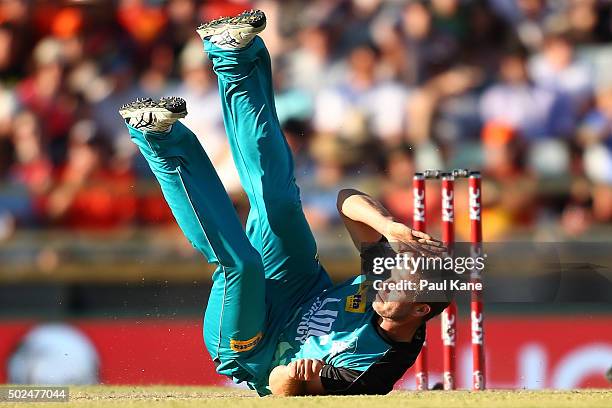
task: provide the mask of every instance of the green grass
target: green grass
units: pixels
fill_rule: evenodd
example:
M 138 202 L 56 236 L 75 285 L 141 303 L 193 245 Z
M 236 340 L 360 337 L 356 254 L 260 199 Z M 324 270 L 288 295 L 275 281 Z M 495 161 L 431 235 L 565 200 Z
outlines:
M 273 397 L 259 398 L 252 392 L 240 389 L 200 387 L 157 386 L 147 387 L 125 387 L 93 386 L 91 387 L 70 387 L 70 403 L 28 403 L 0 404 L 7 407 L 13 406 L 18 408 L 52 406 L 63 408 L 74 407 L 130 407 L 134 408 L 157 407 L 191 407 L 232 408 L 236 407 L 307 408 L 333 408 L 337 407 L 354 408 L 384 408 L 407 407 L 411 408 L 498 407 L 569 407 L 574 408 L 589 407 L 612 407 L 612 390 L 540 391 L 527 391 L 493 390 L 481 392 L 456 391 L 452 392 L 437 391 L 423 392 L 396 391 L 386 396 L 316 397 L 301 397 L 285 398 Z

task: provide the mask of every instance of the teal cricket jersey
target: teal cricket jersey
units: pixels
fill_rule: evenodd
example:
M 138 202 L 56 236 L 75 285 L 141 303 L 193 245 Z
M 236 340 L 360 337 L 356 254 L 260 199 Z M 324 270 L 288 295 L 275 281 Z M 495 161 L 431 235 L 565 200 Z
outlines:
M 285 365 L 292 361 L 305 358 L 318 359 L 326 363 L 321 375 L 322 381 L 328 393 L 376 394 L 389 392 L 394 384 L 415 361 L 423 344 L 425 333 L 425 324 L 418 330 L 410 343 L 399 343 L 391 341 L 378 326 L 377 316 L 366 299 L 367 283 L 364 275 L 360 275 L 323 292 L 303 305 L 281 333 L 271 369 L 279 365 Z M 255 387 L 263 394 L 261 385 Z

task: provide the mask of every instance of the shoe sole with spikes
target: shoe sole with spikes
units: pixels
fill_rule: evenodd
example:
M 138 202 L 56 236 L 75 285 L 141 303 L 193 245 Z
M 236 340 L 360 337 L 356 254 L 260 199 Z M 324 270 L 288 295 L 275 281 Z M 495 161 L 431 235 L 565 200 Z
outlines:
M 198 27 L 196 31 L 203 40 L 209 40 L 220 47 L 241 48 L 249 44 L 254 37 L 265 29 L 266 25 L 266 15 L 260 10 L 251 10 L 234 17 L 223 17 L 203 24 Z
M 183 118 L 187 115 L 186 104 L 184 99 L 177 97 L 165 97 L 157 101 L 147 98 L 138 99 L 121 107 L 119 111 L 120 114 L 130 126 L 139 129 L 154 131 L 167 131 L 171 125 L 179 119 Z

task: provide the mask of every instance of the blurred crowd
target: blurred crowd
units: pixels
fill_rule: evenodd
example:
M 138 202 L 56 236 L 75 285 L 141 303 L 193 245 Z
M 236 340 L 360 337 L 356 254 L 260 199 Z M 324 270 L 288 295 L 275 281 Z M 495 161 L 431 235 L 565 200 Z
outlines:
M 544 232 L 551 239 L 586 235 L 592 228 L 612 223 L 612 62 L 612 2 L 591 0 L 206 0 L 94 0 L 64 1 L 2 0 L 0 8 L 0 239 L 20 229 L 57 228 L 106 231 L 169 225 L 173 220 L 145 162 L 130 142 L 117 109 L 136 97 L 176 95 L 187 99 L 189 115 L 184 121 L 199 137 L 241 214 L 246 208 L 226 142 L 216 81 L 195 29 L 200 22 L 258 7 L 268 14 L 268 29 L 262 34 L 272 56 L 278 115 L 293 153 L 305 210 L 313 229 L 322 232 L 338 223 L 335 207 L 336 192 L 346 186 L 361 187 L 379 197 L 398 219 L 409 222 L 412 209 L 411 181 L 415 169 L 468 167 L 484 171 L 486 239 L 504 239 L 518 230 Z M 457 188 L 457 218 L 467 217 L 465 188 Z M 432 224 L 439 209 L 436 186 L 429 193 Z

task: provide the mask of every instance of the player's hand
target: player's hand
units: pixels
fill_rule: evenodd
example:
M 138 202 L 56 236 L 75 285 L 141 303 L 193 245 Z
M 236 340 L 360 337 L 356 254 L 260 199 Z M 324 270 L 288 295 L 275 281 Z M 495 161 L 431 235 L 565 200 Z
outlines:
M 447 250 L 441 241 L 436 239 L 425 233 L 411 229 L 404 224 L 392 221 L 388 225 L 384 235 L 398 253 L 405 252 L 411 252 L 425 256 L 442 256 Z M 396 249 L 395 245 L 399 246 Z
M 291 362 L 287 365 L 288 369 L 288 374 L 290 378 L 303 381 L 309 381 L 314 379 L 319 376 L 322 369 L 325 363 L 323 361 L 315 359 L 300 359 Z

